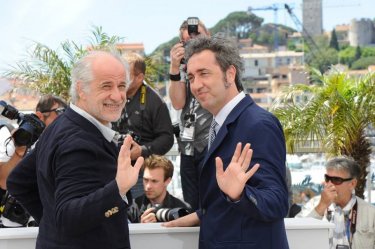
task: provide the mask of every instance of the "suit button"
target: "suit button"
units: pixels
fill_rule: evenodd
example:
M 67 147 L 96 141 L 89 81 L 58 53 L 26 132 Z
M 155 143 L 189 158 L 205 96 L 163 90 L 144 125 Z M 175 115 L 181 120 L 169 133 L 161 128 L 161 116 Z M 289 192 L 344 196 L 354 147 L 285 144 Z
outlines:
M 206 209 L 202 208 L 202 215 L 205 215 L 206 213 Z

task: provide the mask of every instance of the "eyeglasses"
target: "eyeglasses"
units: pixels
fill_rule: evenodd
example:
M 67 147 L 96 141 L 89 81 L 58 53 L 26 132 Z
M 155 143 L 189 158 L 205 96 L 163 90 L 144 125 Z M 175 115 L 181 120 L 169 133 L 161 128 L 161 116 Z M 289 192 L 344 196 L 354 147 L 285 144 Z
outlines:
M 325 182 L 329 182 L 330 181 L 335 185 L 340 185 L 344 182 L 352 180 L 354 178 L 348 178 L 344 179 L 346 178 L 337 177 L 329 176 L 326 174 L 324 175 L 325 179 Z
M 65 112 L 65 108 L 64 107 L 61 107 L 57 108 L 53 108 L 55 109 L 41 111 L 41 113 L 45 113 L 54 112 L 58 115 L 59 115 Z

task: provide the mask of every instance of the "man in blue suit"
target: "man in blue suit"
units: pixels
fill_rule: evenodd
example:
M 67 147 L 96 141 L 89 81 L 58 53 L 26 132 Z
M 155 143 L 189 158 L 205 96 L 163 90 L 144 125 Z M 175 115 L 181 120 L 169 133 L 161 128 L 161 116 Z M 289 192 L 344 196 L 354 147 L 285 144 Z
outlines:
M 210 139 L 203 165 L 200 171 L 200 209 L 195 213 L 164 224 L 164 226 L 192 226 L 200 224 L 199 249 L 225 249 L 287 249 L 288 245 L 283 218 L 288 214 L 288 196 L 285 178 L 285 142 L 281 125 L 273 115 L 256 105 L 251 98 L 242 91 L 241 78 L 242 62 L 236 46 L 226 39 L 201 37 L 190 42 L 186 48 L 187 70 L 191 91 L 203 107 L 213 114 L 214 120 L 210 132 Z
M 35 248 L 64 248 L 69 249 L 88 248 L 117 248 L 130 249 L 127 219 L 127 208 L 132 195 L 127 195 L 130 189 L 137 181 L 139 170 L 144 160 L 140 157 L 132 168 L 130 156 L 130 147 L 133 139 L 128 135 L 119 153 L 116 142 L 116 133 L 111 128 L 111 123 L 118 120 L 126 102 L 126 90 L 128 86 L 129 73 L 125 62 L 118 55 L 102 51 L 92 51 L 76 63 L 72 70 L 71 101 L 70 107 L 49 126 L 40 137 L 35 149 L 31 152 L 17 165 L 8 178 L 7 182 L 8 190 L 30 213 L 39 222 L 39 232 Z

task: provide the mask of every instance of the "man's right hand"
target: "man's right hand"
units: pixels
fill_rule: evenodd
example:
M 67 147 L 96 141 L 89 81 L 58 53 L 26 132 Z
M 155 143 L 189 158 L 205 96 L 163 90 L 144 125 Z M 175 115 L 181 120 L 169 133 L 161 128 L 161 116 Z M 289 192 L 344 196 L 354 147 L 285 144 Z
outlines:
M 136 184 L 141 166 L 143 165 L 144 159 L 143 157 L 139 157 L 136 161 L 134 166 L 131 165 L 130 149 L 133 141 L 132 137 L 128 135 L 125 139 L 123 144 L 121 147 L 120 152 L 118 158 L 118 164 L 117 169 L 116 180 L 119 190 L 121 196 L 125 195 L 130 189 L 130 188 Z
M 179 73 L 180 63 L 182 58 L 184 57 L 185 49 L 182 42 L 179 42 L 173 46 L 170 52 L 170 57 L 171 61 L 170 68 L 170 74 L 177 74 Z
M 174 220 L 167 222 L 163 223 L 162 226 L 167 227 L 191 227 L 196 226 L 200 224 L 200 221 L 198 216 L 196 212 L 195 212 L 193 213 L 192 213 Z
M 324 183 L 324 188 L 322 192 L 321 193 L 321 198 L 319 203 L 315 209 L 318 214 L 322 216 L 323 216 L 326 210 L 335 200 L 338 196 L 335 185 L 329 182 L 330 183 Z
M 140 221 L 142 223 L 156 223 L 157 221 L 155 212 L 155 208 L 153 207 L 146 209 L 144 213 L 142 214 L 140 218 L 141 218 Z

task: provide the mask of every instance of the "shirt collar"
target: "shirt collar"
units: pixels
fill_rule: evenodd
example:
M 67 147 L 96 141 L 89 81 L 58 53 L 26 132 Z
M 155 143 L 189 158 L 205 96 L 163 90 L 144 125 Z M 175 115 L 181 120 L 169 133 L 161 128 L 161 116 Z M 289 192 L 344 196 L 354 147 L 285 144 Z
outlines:
M 214 116 L 214 120 L 218 123 L 219 127 L 216 131 L 216 133 L 223 124 L 227 117 L 230 113 L 241 100 L 245 97 L 245 93 L 242 91 L 241 91 L 220 110 L 216 116 Z
M 101 123 L 95 118 L 91 115 L 82 109 L 75 105 L 71 103 L 70 104 L 70 108 L 96 126 L 108 142 L 112 142 L 116 132 L 110 128 L 112 127 L 111 123 L 108 124 L 108 126 L 106 126 Z

